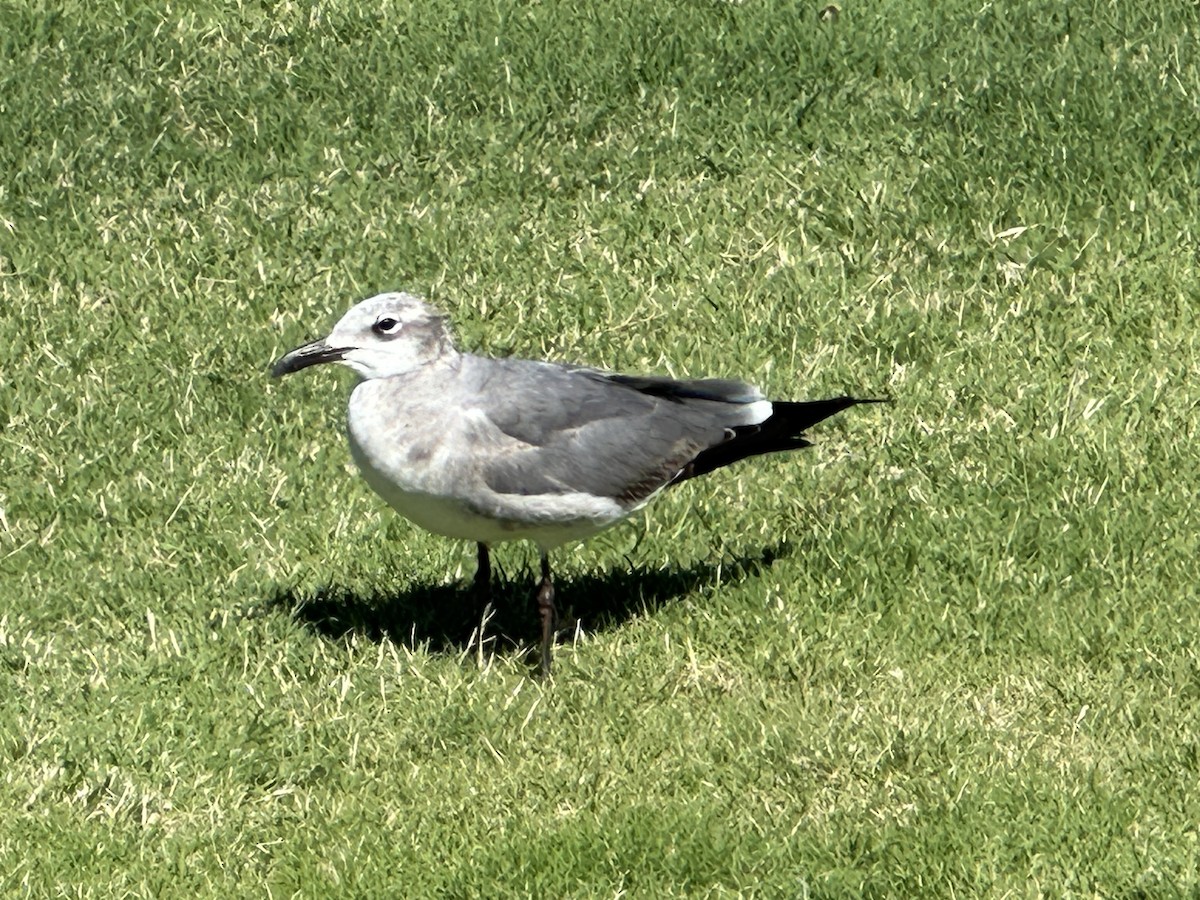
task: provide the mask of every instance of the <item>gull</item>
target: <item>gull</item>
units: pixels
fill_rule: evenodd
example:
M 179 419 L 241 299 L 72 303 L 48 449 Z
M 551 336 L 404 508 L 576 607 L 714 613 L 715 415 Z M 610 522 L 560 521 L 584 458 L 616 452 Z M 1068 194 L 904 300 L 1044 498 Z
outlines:
M 337 362 L 351 368 L 360 379 L 349 397 L 347 428 L 351 454 L 366 482 L 399 514 L 429 532 L 477 543 L 476 589 L 486 597 L 490 581 L 490 546 L 508 541 L 531 540 L 540 552 L 541 576 L 536 595 L 541 625 L 540 670 L 548 676 L 558 617 L 548 554 L 556 547 L 591 536 L 629 517 L 664 489 L 749 457 L 811 446 L 803 433 L 811 426 L 856 404 L 884 402 L 847 396 L 804 402 L 772 401 L 746 382 L 721 379 L 676 380 L 668 377 L 619 374 L 581 366 L 513 358 L 489 358 L 458 351 L 444 315 L 413 294 L 390 291 L 353 305 L 327 336 L 286 353 L 271 368 L 275 378 L 319 364 Z

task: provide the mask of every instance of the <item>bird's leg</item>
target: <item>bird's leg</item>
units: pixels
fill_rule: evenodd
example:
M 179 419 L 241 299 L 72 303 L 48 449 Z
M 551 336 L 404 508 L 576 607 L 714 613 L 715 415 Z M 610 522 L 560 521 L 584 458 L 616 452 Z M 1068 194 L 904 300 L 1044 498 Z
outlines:
M 537 595 L 537 600 L 542 626 L 541 655 L 541 676 L 546 677 L 550 676 L 552 647 L 556 635 L 558 615 L 554 600 L 554 589 L 551 577 L 548 554 L 543 552 L 541 556 L 541 568 L 542 576 Z
M 480 650 L 491 639 L 484 636 L 489 624 L 495 616 L 495 610 L 492 602 L 490 553 L 488 545 L 482 542 L 477 542 L 477 567 L 472 586 L 472 598 L 476 604 L 472 616 L 472 627 L 468 643 L 478 639 Z
M 478 556 L 477 570 L 474 577 L 473 586 L 475 594 L 480 601 L 485 604 L 490 601 L 491 594 L 490 589 L 491 567 L 488 546 L 481 542 L 477 544 Z

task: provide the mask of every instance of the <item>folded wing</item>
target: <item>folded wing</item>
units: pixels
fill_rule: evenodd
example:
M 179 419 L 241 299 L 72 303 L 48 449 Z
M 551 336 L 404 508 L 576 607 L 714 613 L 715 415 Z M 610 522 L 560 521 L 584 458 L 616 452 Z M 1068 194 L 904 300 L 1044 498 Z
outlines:
M 515 448 L 494 457 L 484 468 L 485 484 L 499 493 L 529 495 L 580 493 L 610 498 L 630 508 L 639 505 L 682 473 L 699 454 L 734 438 L 738 428 L 752 427 L 769 414 L 770 406 L 756 389 L 744 383 L 714 379 L 682 381 L 667 378 L 615 375 L 592 370 L 516 360 L 492 361 L 478 395 L 487 399 L 480 408 L 500 431 L 516 441 Z

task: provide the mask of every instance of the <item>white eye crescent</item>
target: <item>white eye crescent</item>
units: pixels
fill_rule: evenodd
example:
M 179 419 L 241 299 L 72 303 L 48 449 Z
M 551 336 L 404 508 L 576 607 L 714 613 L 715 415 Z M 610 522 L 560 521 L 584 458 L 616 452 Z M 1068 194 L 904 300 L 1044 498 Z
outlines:
M 383 316 L 377 320 L 372 326 L 372 331 L 376 334 L 381 336 L 394 334 L 401 329 L 401 322 L 393 317 L 389 316 Z

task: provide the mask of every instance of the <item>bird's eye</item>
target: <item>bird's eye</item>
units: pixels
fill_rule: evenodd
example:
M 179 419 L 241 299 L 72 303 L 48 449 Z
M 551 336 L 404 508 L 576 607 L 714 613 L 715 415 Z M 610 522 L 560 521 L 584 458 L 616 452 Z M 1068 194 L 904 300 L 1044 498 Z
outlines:
M 400 323 L 397 319 L 390 317 L 382 317 L 375 322 L 372 327 L 373 332 L 379 335 L 388 335 L 393 334 L 400 328 Z

